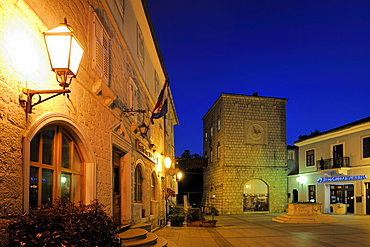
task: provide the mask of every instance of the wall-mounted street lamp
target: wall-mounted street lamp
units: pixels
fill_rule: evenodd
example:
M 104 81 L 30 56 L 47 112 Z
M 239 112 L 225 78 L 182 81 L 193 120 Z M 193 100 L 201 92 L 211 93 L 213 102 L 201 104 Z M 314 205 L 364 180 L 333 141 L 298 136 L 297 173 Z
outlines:
M 172 176 L 175 182 L 176 181 L 180 181 L 183 176 L 182 172 L 178 169 L 180 168 L 173 168 L 171 167 L 172 163 L 172 161 L 170 157 L 165 157 L 164 162 L 165 167 L 166 169 L 166 173 Z
M 141 135 L 145 137 L 147 134 L 149 130 L 149 126 L 147 125 L 143 122 L 138 128 L 139 128 L 139 131 Z
M 44 90 L 33 90 L 26 88 L 23 89 L 23 93 L 27 95 L 26 108 L 26 113 L 31 113 L 34 106 L 46 101 L 59 95 L 70 93 L 70 89 L 66 89 L 70 84 L 73 78 L 75 78 L 83 55 L 83 48 L 75 36 L 72 27 L 68 25 L 65 18 L 65 22 L 50 30 L 43 33 L 52 70 L 56 73 L 56 78 L 60 86 L 64 89 Z M 37 94 L 40 97 L 36 103 L 32 103 L 32 97 Z M 54 94 L 44 99 L 41 98 L 41 94 Z
M 143 123 L 139 126 L 138 127 L 139 131 L 141 135 L 141 136 L 146 137 L 150 127 L 150 122 L 149 125 L 145 124 L 144 119 L 145 118 L 144 114 L 147 113 L 147 110 L 141 109 L 135 109 L 132 107 L 130 108 L 126 108 L 121 111 L 122 114 L 126 114 L 127 118 L 129 116 L 135 116 L 135 114 L 142 113 L 143 115 Z
M 302 185 L 306 182 L 306 178 L 304 177 L 300 177 L 300 176 L 296 178 L 297 183 L 301 185 Z

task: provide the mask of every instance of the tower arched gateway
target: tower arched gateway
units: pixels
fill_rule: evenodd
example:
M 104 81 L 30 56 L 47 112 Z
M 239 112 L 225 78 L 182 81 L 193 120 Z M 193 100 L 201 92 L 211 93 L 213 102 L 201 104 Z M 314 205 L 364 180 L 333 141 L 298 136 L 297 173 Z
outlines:
M 243 211 L 245 212 L 262 211 L 269 211 L 269 189 L 267 184 L 263 181 L 259 179 L 252 179 L 245 183 L 244 185 L 243 192 L 244 190 L 243 197 Z

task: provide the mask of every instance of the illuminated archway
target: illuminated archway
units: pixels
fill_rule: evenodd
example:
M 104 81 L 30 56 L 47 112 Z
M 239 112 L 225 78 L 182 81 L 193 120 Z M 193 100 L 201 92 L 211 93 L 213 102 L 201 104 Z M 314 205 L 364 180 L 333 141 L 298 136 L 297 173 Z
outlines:
M 266 183 L 259 179 L 252 179 L 245 184 L 243 189 L 244 193 L 243 205 L 244 209 L 243 210 L 244 212 L 261 211 L 268 211 L 269 209 L 269 202 L 268 187 Z

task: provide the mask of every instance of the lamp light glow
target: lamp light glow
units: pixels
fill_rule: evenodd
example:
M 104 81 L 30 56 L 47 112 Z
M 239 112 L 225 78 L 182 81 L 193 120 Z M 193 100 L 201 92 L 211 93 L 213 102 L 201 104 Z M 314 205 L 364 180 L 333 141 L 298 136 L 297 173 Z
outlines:
M 177 175 L 177 179 L 180 180 L 181 180 L 181 179 L 183 175 L 181 172 L 178 172 Z
M 165 157 L 164 162 L 165 168 L 169 169 L 171 167 L 172 161 L 170 157 Z
M 72 27 L 67 24 L 65 19 L 65 23 L 59 24 L 57 27 L 43 33 L 52 69 L 56 74 L 57 81 L 58 81 L 60 86 L 64 88 L 69 86 L 72 78 L 76 77 L 77 71 L 82 58 L 83 53 L 83 49 L 82 47 L 74 35 Z

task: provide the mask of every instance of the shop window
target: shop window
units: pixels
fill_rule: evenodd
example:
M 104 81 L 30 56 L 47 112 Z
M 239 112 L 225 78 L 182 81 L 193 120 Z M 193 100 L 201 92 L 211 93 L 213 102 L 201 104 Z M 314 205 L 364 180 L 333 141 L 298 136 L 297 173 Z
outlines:
M 316 201 L 316 186 L 314 185 L 308 185 L 309 198 L 309 202 L 313 202 L 314 204 Z
M 141 203 L 142 201 L 142 174 L 141 169 L 139 165 L 138 164 L 135 170 L 134 177 L 134 202 L 137 203 Z
M 370 158 L 370 137 L 365 137 L 367 138 L 363 138 L 363 158 Z
M 306 166 L 314 166 L 315 164 L 314 150 L 313 149 L 311 150 L 307 150 L 306 153 Z
M 60 198 L 64 201 L 78 202 L 82 200 L 82 187 L 84 171 L 84 163 L 77 146 L 74 140 L 68 134 L 65 130 L 58 126 L 54 126 L 42 130 L 34 136 L 30 144 L 30 181 L 29 200 L 30 208 L 51 202 L 56 198 Z

